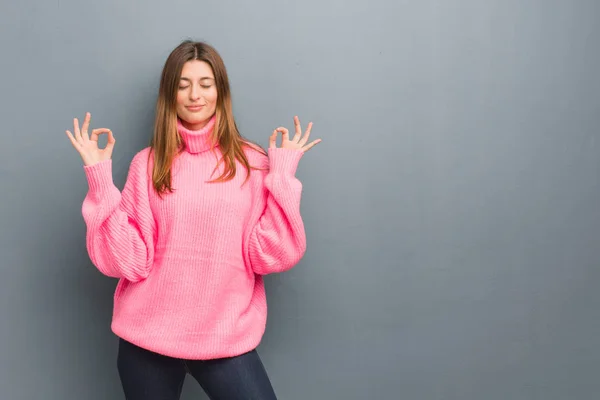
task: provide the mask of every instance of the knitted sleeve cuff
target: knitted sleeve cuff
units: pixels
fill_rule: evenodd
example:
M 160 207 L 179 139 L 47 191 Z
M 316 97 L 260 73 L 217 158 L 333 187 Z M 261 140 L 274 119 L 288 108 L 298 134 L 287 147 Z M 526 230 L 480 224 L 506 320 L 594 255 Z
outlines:
M 91 192 L 101 192 L 108 189 L 112 188 L 114 186 L 112 174 L 112 160 L 108 159 L 89 166 L 84 166 L 84 170 L 89 186 Z
M 269 148 L 268 151 L 270 167 L 270 173 L 280 173 L 293 175 L 295 174 L 300 160 L 305 152 L 297 149 L 279 148 Z

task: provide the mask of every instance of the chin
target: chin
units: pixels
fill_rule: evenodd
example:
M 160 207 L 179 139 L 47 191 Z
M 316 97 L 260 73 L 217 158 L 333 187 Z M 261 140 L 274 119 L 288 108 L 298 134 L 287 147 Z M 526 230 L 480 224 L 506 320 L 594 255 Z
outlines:
M 212 114 L 200 113 L 202 114 L 194 114 L 190 115 L 189 113 L 185 113 L 177 116 L 188 126 L 195 127 L 192 129 L 201 129 L 199 128 L 194 128 L 197 126 L 202 126 L 206 125 L 212 116 Z

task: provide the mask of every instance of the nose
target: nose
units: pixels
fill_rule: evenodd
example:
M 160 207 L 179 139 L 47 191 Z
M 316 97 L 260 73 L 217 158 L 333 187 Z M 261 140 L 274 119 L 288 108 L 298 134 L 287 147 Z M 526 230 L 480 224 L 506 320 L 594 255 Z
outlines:
M 190 92 L 190 99 L 192 100 L 196 100 L 200 98 L 200 90 L 196 85 L 192 85 Z

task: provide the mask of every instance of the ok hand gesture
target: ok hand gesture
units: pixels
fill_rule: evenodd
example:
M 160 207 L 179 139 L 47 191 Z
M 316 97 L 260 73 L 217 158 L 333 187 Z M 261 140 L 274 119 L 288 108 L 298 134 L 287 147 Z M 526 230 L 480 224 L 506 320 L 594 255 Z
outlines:
M 289 132 L 286 128 L 282 127 L 275 129 L 270 137 L 269 146 L 271 148 L 277 148 L 277 142 L 278 132 L 282 132 L 282 141 L 281 148 L 286 148 L 297 149 L 305 152 L 321 141 L 321 139 L 315 140 L 307 144 L 312 127 L 312 122 L 309 123 L 305 134 L 303 137 L 299 119 L 296 115 L 294 118 L 295 128 L 295 135 L 291 140 L 289 137 Z
M 80 132 L 78 119 L 74 117 L 74 136 L 69 130 L 65 131 L 73 146 L 79 153 L 83 159 L 84 165 L 89 166 L 93 165 L 97 163 L 111 158 L 112 152 L 116 141 L 115 140 L 111 130 L 106 128 L 94 129 L 91 134 L 91 138 L 88 134 L 88 131 L 91 117 L 90 113 L 86 113 L 85 119 Z M 100 134 L 104 134 L 108 133 L 108 145 L 103 149 L 98 148 L 98 139 Z

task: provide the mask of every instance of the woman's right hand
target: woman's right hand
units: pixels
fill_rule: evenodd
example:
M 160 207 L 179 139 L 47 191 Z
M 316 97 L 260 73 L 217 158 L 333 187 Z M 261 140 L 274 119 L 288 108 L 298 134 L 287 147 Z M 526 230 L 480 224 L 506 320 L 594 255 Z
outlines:
M 90 166 L 100 162 L 111 158 L 112 152 L 116 141 L 115 140 L 111 130 L 106 128 L 94 129 L 91 134 L 91 138 L 88 134 L 88 130 L 91 117 L 89 111 L 86 116 L 80 132 L 78 119 L 74 117 L 74 136 L 68 129 L 66 132 L 74 148 L 78 151 L 81 156 L 85 166 Z M 107 146 L 103 149 L 98 148 L 98 142 L 99 134 L 108 133 L 108 141 Z

